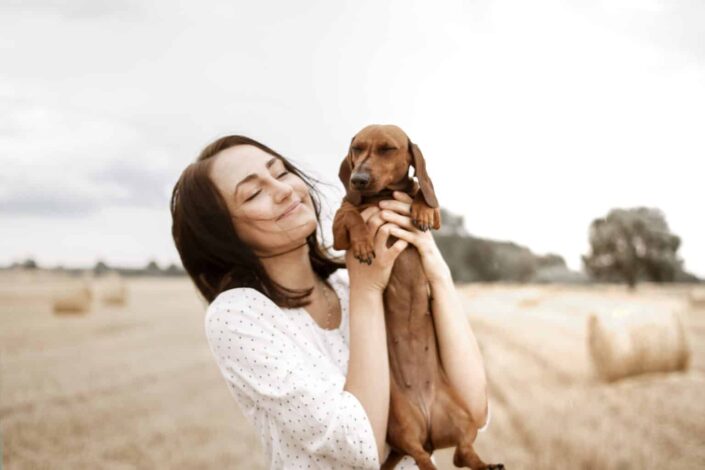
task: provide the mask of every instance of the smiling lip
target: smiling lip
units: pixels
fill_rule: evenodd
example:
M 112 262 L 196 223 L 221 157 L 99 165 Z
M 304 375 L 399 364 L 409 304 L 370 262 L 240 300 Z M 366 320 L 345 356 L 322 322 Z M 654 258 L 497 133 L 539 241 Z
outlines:
M 286 209 L 284 213 L 280 215 L 277 219 L 278 220 L 284 217 L 289 213 L 295 209 L 301 202 L 302 201 L 296 201 Z

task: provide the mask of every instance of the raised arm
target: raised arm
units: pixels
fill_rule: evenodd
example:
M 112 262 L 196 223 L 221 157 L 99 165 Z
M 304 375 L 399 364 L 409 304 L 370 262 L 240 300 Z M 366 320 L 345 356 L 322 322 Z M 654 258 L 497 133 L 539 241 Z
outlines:
M 350 293 L 350 351 L 345 389 L 357 397 L 367 412 L 374 434 L 379 462 L 383 462 L 387 430 L 390 392 L 389 367 L 382 297 L 382 293 L 355 287 Z
M 394 260 L 409 243 L 398 239 L 391 247 L 387 247 L 387 239 L 394 224 L 384 224 L 379 214 L 379 208 L 374 206 L 363 210 L 361 214 L 370 230 L 375 235 L 374 246 L 375 256 L 371 264 L 361 263 L 355 258 L 351 249 L 346 254 L 346 260 L 350 281 L 350 347 L 347 377 L 345 388 L 358 398 L 366 410 L 374 432 L 380 462 L 384 460 L 389 408 L 390 390 L 389 367 L 382 293 L 388 282 Z

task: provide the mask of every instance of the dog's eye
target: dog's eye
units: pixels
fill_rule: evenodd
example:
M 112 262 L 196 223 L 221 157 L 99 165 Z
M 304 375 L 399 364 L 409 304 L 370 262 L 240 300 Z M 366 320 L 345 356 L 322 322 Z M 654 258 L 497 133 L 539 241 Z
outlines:
M 391 151 L 396 149 L 393 147 L 382 147 L 378 149 L 378 152 L 383 153 L 384 153 Z
M 352 147 L 351 149 L 353 153 L 359 153 L 361 150 L 361 148 L 359 147 Z

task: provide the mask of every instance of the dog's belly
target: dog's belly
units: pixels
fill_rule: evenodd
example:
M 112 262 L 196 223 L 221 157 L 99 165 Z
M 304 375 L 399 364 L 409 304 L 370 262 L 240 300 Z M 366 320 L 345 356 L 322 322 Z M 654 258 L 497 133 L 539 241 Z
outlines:
M 428 281 L 424 273 L 418 251 L 409 245 L 397 258 L 390 275 L 390 279 L 384 294 L 385 316 L 387 333 L 391 380 L 395 381 L 400 392 L 406 396 L 410 402 L 422 412 L 426 422 L 426 429 L 430 431 L 432 405 L 440 376 L 440 366 L 432 315 Z

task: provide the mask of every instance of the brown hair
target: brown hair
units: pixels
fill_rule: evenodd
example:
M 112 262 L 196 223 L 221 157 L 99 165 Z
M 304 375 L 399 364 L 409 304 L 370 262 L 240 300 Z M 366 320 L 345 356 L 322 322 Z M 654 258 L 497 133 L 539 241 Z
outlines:
M 317 220 L 317 229 L 305 239 L 309 248 L 309 257 L 313 270 L 324 279 L 339 268 L 344 268 L 345 264 L 328 256 L 325 249 L 319 242 L 317 236 L 320 225 L 320 196 L 312 182 L 325 183 L 305 175 L 284 157 L 268 147 L 250 138 L 238 134 L 219 138 L 204 148 L 196 160 L 185 168 L 174 187 L 171 200 L 172 234 L 184 268 L 202 295 L 210 303 L 223 291 L 238 287 L 249 287 L 258 290 L 281 307 L 293 308 L 308 305 L 313 288 L 303 289 L 289 289 L 273 281 L 268 275 L 259 259 L 247 244 L 239 238 L 233 226 L 231 217 L 225 201 L 209 176 L 209 170 L 215 155 L 228 148 L 239 145 L 252 145 L 282 160 L 287 170 L 301 178 L 309 188 Z

